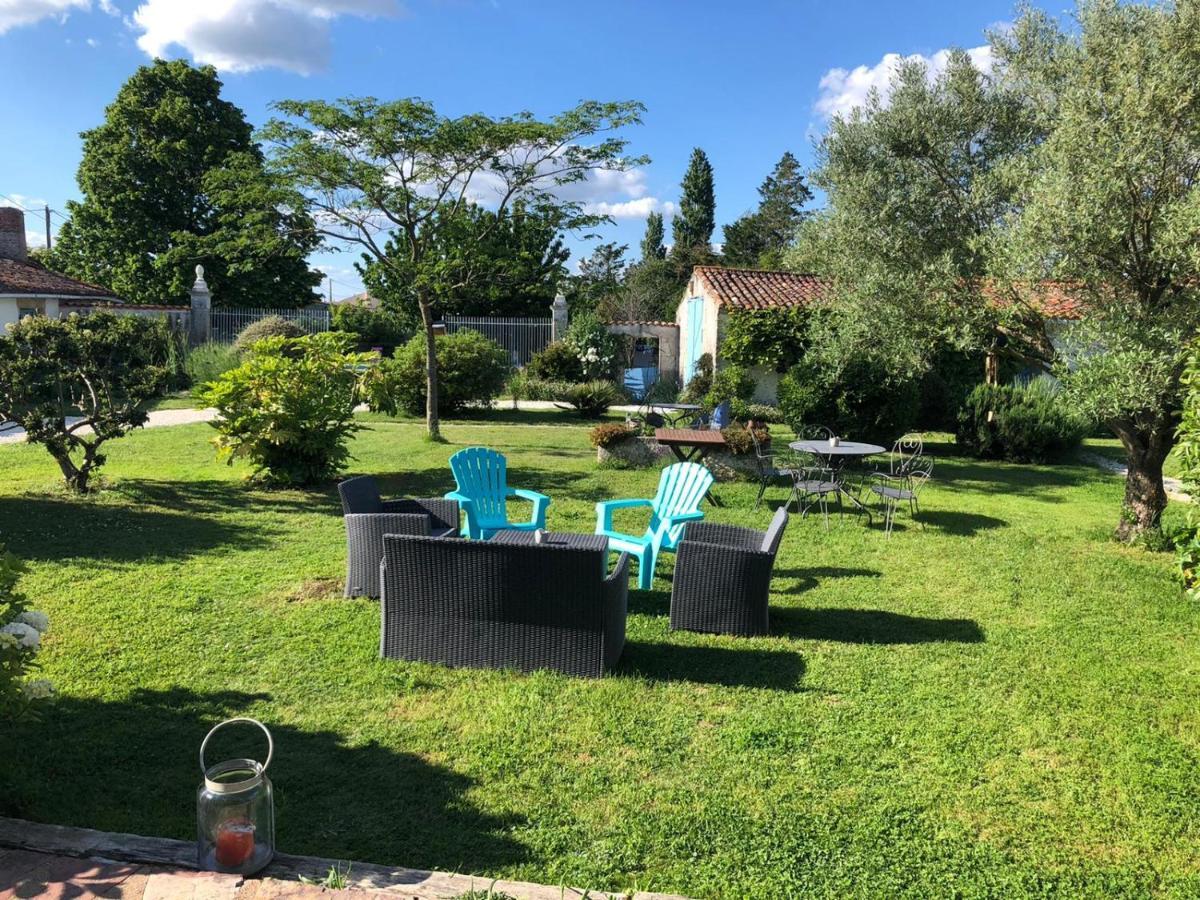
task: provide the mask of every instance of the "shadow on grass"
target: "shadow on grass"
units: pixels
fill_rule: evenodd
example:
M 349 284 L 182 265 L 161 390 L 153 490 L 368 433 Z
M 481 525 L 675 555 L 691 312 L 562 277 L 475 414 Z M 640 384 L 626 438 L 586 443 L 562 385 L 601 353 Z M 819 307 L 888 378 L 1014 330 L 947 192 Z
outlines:
M 981 494 L 1005 493 L 1050 502 L 1061 502 L 1065 499 L 1058 494 L 1060 490 L 1111 481 L 1113 476 L 1100 470 L 1073 462 L 1065 462 L 1055 465 L 1026 465 L 993 461 L 984 462 L 966 457 L 953 457 L 943 466 L 935 468 L 932 486 L 944 491 Z
M 981 643 L 984 639 L 983 631 L 977 623 L 968 619 L 937 619 L 911 616 L 880 610 L 828 608 L 783 608 L 772 606 L 771 613 L 771 633 L 794 638 L 861 644 L 912 644 L 942 642 Z
M 785 691 L 799 691 L 805 667 L 801 656 L 794 652 L 755 649 L 748 647 L 725 647 L 629 642 L 625 647 L 620 663 L 615 671 L 617 675 L 635 675 L 656 681 L 682 681 L 729 686 L 743 686 Z
M 962 536 L 972 536 L 982 531 L 1007 527 L 1008 521 L 995 517 L 976 513 L 942 510 L 918 513 L 916 528 L 920 528 L 920 522 L 947 533 Z
M 226 717 L 255 714 L 254 706 L 271 700 L 268 695 L 227 691 L 205 694 L 178 688 L 161 691 L 142 690 L 119 702 L 61 697 L 41 721 L 7 726 L 0 738 L 6 763 L 0 781 L 11 775 L 13 784 L 0 784 L 0 814 L 17 815 L 39 821 L 182 839 L 194 839 L 194 793 L 200 777 L 196 751 L 209 728 Z M 275 787 L 278 848 L 285 852 L 470 873 L 494 870 L 526 861 L 527 853 L 508 833 L 522 821 L 492 816 L 474 808 L 465 796 L 474 780 L 416 756 L 371 743 L 348 746 L 341 735 L 327 731 L 304 731 L 267 721 L 276 745 L 270 775 Z M 208 763 L 247 755 L 263 759 L 265 740 L 253 728 L 228 728 L 214 736 L 207 754 Z M 32 773 L 17 781 L 15 772 Z
M 0 496 L 0 522 L 4 522 L 4 540 L 10 550 L 22 558 L 33 560 L 95 559 L 113 561 L 136 561 L 183 558 L 227 545 L 235 545 L 242 549 L 267 545 L 274 534 L 260 524 L 253 527 L 211 517 L 183 508 L 177 512 L 103 501 L 97 498 L 76 499 L 43 495 Z
M 231 511 L 295 513 L 320 512 L 340 516 L 341 510 L 335 483 L 325 484 L 306 489 L 260 490 L 241 482 L 211 480 L 189 481 L 169 481 L 142 479 L 124 479 L 111 490 L 137 503 L 193 513 L 227 513 Z
M 511 464 L 506 475 L 509 487 L 532 490 L 551 496 L 551 512 L 554 499 L 563 497 L 592 502 L 607 499 L 609 492 L 597 489 L 596 484 L 586 481 L 580 472 L 537 470 Z M 379 484 L 381 493 L 385 498 L 402 497 L 416 497 L 420 498 L 439 497 L 455 489 L 455 480 L 448 466 L 443 469 L 439 468 L 405 472 L 371 473 Z M 528 501 L 516 500 L 511 505 L 513 515 L 527 515 L 530 505 Z M 347 473 L 347 477 L 361 473 Z
M 882 578 L 882 572 L 874 569 L 823 566 L 803 568 L 775 568 L 772 579 L 792 579 L 798 583 L 786 589 L 785 593 L 800 593 L 813 589 L 825 580 L 849 578 Z

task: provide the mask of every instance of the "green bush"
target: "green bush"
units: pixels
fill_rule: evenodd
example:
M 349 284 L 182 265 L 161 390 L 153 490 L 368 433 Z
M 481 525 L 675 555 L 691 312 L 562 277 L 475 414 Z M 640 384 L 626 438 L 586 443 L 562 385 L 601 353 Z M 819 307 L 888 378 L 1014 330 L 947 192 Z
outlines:
M 577 410 L 584 418 L 599 418 L 612 406 L 624 401 L 626 397 L 622 390 L 612 382 L 600 380 L 570 385 L 555 399 L 568 404 Z
M 782 412 L 778 407 L 766 404 L 752 403 L 748 405 L 746 417 L 747 421 L 756 422 L 760 422 L 768 424 L 782 424 L 784 420 Z
M 240 366 L 219 376 L 202 395 L 203 402 L 218 409 L 219 417 L 212 423 L 220 433 L 214 441 L 219 457 L 229 462 L 242 457 L 253 465 L 256 479 L 269 485 L 309 485 L 332 479 L 349 459 L 348 438 L 358 429 L 353 414 L 359 396 L 361 373 L 373 359 L 371 355 L 352 352 L 353 337 L 333 332 L 292 338 L 271 336 L 252 345 L 252 352 Z
M 733 418 L 744 420 L 748 417 L 749 402 L 753 395 L 755 382 L 748 372 L 739 366 L 727 365 L 718 370 L 713 376 L 710 389 L 701 401 L 701 405 L 710 412 L 716 409 L 721 403 L 729 402 Z
M 542 381 L 574 383 L 581 378 L 583 369 L 574 346 L 563 339 L 551 343 L 533 356 L 527 368 L 531 376 Z
M 23 568 L 15 557 L 0 544 L 0 721 L 16 719 L 32 711 L 35 702 L 52 696 L 51 684 L 43 679 L 33 679 L 28 676 L 36 667 L 35 657 L 43 635 L 48 629 L 48 620 L 45 614 L 30 610 L 25 599 L 17 590 L 17 584 Z
M 648 403 L 676 403 L 680 394 L 680 387 L 677 377 L 672 373 L 660 373 L 658 378 L 651 386 L 646 393 L 643 402 Z
M 622 338 L 609 332 L 605 324 L 591 311 L 579 312 L 572 318 L 564 341 L 575 353 L 582 370 L 583 381 L 608 380 L 615 378 L 622 347 Z
M 603 423 L 594 427 L 589 434 L 589 440 L 592 446 L 598 448 L 608 448 L 630 439 L 638 434 L 639 430 L 635 427 L 631 427 L 623 423 Z
M 383 357 L 391 356 L 397 348 L 412 338 L 412 331 L 398 315 L 382 309 L 375 310 L 360 304 L 341 304 L 332 308 L 332 330 L 355 334 L 359 351 L 378 349 Z
M 1177 451 L 1181 467 L 1181 476 L 1186 490 L 1195 497 L 1200 491 L 1200 343 L 1195 343 L 1189 348 L 1181 381 L 1184 392 L 1180 423 L 1177 430 Z M 1197 509 L 1197 503 L 1194 499 L 1189 506 L 1184 522 L 1171 533 L 1172 543 L 1176 551 L 1179 577 L 1191 600 L 1200 600 L 1200 513 Z
M 917 420 L 920 400 L 918 383 L 913 380 L 895 378 L 879 365 L 869 360 L 853 360 L 835 372 L 808 356 L 795 366 L 781 379 L 778 390 L 779 408 L 784 421 L 798 432 L 806 427 L 818 425 L 830 428 L 841 437 L 887 445 L 913 428 Z
M 693 375 L 680 394 L 678 402 L 692 404 L 701 404 L 712 387 L 713 375 L 713 360 L 711 354 L 705 353 L 698 357 Z
M 1089 426 L 1087 421 L 1072 411 L 1061 398 L 1056 384 L 1049 379 L 1041 378 L 1025 384 L 998 386 L 982 384 L 970 392 L 958 418 L 957 441 L 971 455 L 1019 462 L 1042 463 L 1061 458 L 1078 448 Z
M 438 371 L 438 415 L 457 413 L 471 403 L 490 404 L 504 389 L 509 373 L 508 356 L 504 349 L 476 330 L 465 329 L 452 335 L 439 335 L 436 339 Z M 400 409 L 415 415 L 424 414 L 426 405 L 426 348 L 424 335 L 417 335 L 396 352 L 393 359 L 383 361 L 369 380 L 368 402 L 373 410 L 393 414 Z
M 0 421 L 13 420 L 25 430 L 29 442 L 43 445 L 56 461 L 69 489 L 82 494 L 91 488 L 91 476 L 105 463 L 102 444 L 146 423 L 145 404 L 165 390 L 170 382 L 169 348 L 163 343 L 163 323 L 151 319 L 98 312 L 84 316 L 73 314 L 62 320 L 43 316 L 25 318 L 10 327 L 7 336 L 0 338 Z
M 297 338 L 307 334 L 304 328 L 295 322 L 278 315 L 271 315 L 263 318 L 249 324 L 239 333 L 234 343 L 234 348 L 240 353 L 244 353 L 260 340 L 271 337 Z
M 207 343 L 191 349 L 186 358 L 185 370 L 194 394 L 202 393 L 206 385 L 228 371 L 240 365 L 241 361 L 239 354 L 231 344 Z
M 760 444 L 765 447 L 769 445 L 771 441 L 769 429 L 763 428 L 754 429 L 753 434 L 749 428 L 736 422 L 721 430 L 725 440 L 726 450 L 733 455 L 753 455 L 755 451 L 753 437 L 757 437 Z
M 723 361 L 746 368 L 760 366 L 782 373 L 793 367 L 803 356 L 808 339 L 810 311 L 804 308 L 793 307 L 758 310 L 741 310 L 729 315 L 720 346 L 720 356 Z

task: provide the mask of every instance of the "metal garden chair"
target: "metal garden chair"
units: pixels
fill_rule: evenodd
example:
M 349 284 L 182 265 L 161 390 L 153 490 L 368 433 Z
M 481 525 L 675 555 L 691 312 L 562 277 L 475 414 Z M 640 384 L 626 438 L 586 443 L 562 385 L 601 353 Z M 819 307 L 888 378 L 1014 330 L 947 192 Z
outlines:
M 829 509 L 828 498 L 832 493 L 837 499 L 839 516 L 843 513 L 841 494 L 836 472 L 818 456 L 806 453 L 797 453 L 791 470 L 793 482 L 793 497 L 799 514 L 804 518 L 814 505 L 820 509 L 826 530 L 829 528 Z
M 760 485 L 754 506 L 755 511 L 759 508 L 767 488 L 780 481 L 785 481 L 789 487 L 793 487 L 793 472 L 791 466 L 779 467 L 777 463 L 778 455 L 764 447 L 754 429 L 749 429 L 755 452 L 755 461 Z
M 924 530 L 924 523 L 916 518 L 920 510 L 918 497 L 922 489 L 932 475 L 933 459 L 921 457 L 909 462 L 903 474 L 891 474 L 878 472 L 873 475 L 869 489 L 877 498 L 884 511 L 885 534 L 890 537 L 892 533 L 896 512 L 902 504 L 907 503 L 913 521 L 919 522 Z
M 705 466 L 695 463 L 683 462 L 670 465 L 662 471 L 656 496 L 652 499 L 630 499 L 603 501 L 596 504 L 597 522 L 595 533 L 608 538 L 610 552 L 627 552 L 638 561 L 639 589 L 649 590 L 652 586 L 656 561 L 660 552 L 674 550 L 683 537 L 685 523 L 702 519 L 704 515 L 699 506 L 713 483 L 713 475 Z M 614 530 L 612 519 L 614 510 L 647 506 L 651 511 L 650 523 L 642 535 L 632 535 Z
M 446 499 L 457 500 L 465 515 L 465 523 L 462 530 L 463 535 L 475 540 L 485 540 L 501 530 L 544 530 L 546 513 L 551 500 L 548 496 L 534 491 L 514 488 L 507 486 L 507 465 L 505 456 L 496 451 L 480 447 L 472 447 L 457 452 L 448 460 L 458 489 L 445 495 Z M 507 499 L 514 496 L 532 502 L 533 507 L 529 522 L 513 523 L 508 520 Z

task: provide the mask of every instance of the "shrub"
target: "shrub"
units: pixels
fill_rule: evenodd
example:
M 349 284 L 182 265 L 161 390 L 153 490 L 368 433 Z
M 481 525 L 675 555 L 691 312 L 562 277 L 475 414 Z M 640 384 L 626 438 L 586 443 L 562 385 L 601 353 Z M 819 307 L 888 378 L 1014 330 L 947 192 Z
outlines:
M 391 356 L 397 348 L 411 339 L 413 331 L 398 315 L 383 309 L 373 309 L 359 304 L 343 304 L 332 307 L 332 326 L 334 330 L 355 335 L 359 351 L 378 349 L 383 356 Z
M 677 377 L 672 373 L 660 373 L 658 380 L 653 383 L 644 396 L 644 403 L 650 404 L 657 403 L 675 403 L 679 397 L 680 389 Z
M 1181 418 L 1176 434 L 1178 454 L 1181 466 L 1181 476 L 1185 487 L 1194 497 L 1200 490 L 1200 342 L 1189 348 L 1181 381 L 1184 391 Z M 1197 511 L 1197 504 L 1194 499 L 1187 511 L 1185 521 L 1170 535 L 1176 551 L 1179 577 L 1191 600 L 1200 600 L 1200 515 Z
M 503 348 L 476 330 L 465 329 L 452 335 L 439 335 L 436 339 L 438 371 L 438 414 L 445 415 L 456 413 L 471 403 L 490 404 L 504 389 L 509 371 L 508 357 Z M 424 335 L 417 335 L 395 353 L 394 358 L 383 362 L 369 380 L 368 401 L 373 410 L 393 414 L 400 409 L 415 415 L 423 414 L 426 406 L 426 348 Z
M 1007 386 L 979 385 L 969 395 L 959 415 L 957 435 L 958 443 L 972 455 L 1018 462 L 1041 463 L 1060 458 L 1077 448 L 1088 428 L 1087 421 L 1069 409 L 1060 397 L 1056 384 L 1045 377 L 1028 383 Z
M 219 376 L 204 393 L 201 399 L 218 410 L 219 417 L 213 424 L 220 434 L 214 441 L 219 457 L 231 462 L 237 458 L 246 458 L 254 468 L 256 479 L 271 485 L 309 485 L 333 478 L 349 459 L 348 438 L 359 428 L 354 421 L 354 408 L 359 399 L 360 373 L 373 359 L 370 355 L 352 352 L 353 339 L 348 335 L 332 332 L 293 338 L 271 336 L 252 345 L 253 351 L 240 366 Z
M 278 315 L 271 315 L 263 318 L 249 324 L 239 333 L 234 343 L 235 350 L 239 353 L 244 353 L 260 340 L 271 337 L 297 338 L 307 334 L 304 328 L 295 322 Z
M 44 445 L 58 464 L 69 489 L 81 493 L 91 489 L 91 477 L 106 461 L 100 449 L 105 441 L 122 436 L 146 422 L 145 404 L 169 385 L 168 348 L 163 344 L 163 324 L 151 319 L 98 312 L 85 316 L 73 314 L 66 319 L 28 317 L 10 327 L 7 337 L 0 337 L 0 421 L 13 420 L 25 430 L 30 442 Z
M 592 446 L 598 448 L 608 448 L 630 439 L 639 433 L 638 429 L 622 423 L 603 423 L 594 427 L 589 434 L 589 440 Z
M 570 382 L 548 381 L 532 376 L 526 370 L 515 373 L 510 379 L 506 387 L 507 392 L 516 400 L 545 401 L 554 401 L 564 394 L 571 386 Z
M 750 403 L 747 408 L 746 413 L 746 419 L 750 422 L 760 422 L 768 424 L 782 424 L 784 420 L 781 410 L 778 407 L 766 404 Z
M 807 426 L 820 425 L 831 429 L 840 436 L 886 445 L 914 427 L 920 400 L 918 383 L 913 380 L 893 377 L 884 368 L 869 360 L 855 360 L 845 363 L 838 373 L 810 356 L 792 368 L 780 382 L 778 391 L 780 412 L 787 424 L 798 431 Z
M 799 307 L 757 310 L 741 310 L 729 316 L 720 347 L 720 355 L 723 361 L 742 367 L 762 366 L 781 373 L 786 372 L 798 362 L 804 353 L 808 338 L 809 310 Z
M 528 366 L 528 372 L 532 377 L 545 381 L 573 383 L 580 379 L 583 369 L 574 346 L 563 340 L 558 340 L 551 343 L 534 355 Z
M 573 407 L 585 418 L 599 418 L 612 406 L 626 399 L 624 393 L 612 382 L 600 380 L 569 385 L 556 399 Z
M 20 562 L 0 544 L 0 720 L 12 720 L 32 711 L 35 702 L 52 696 L 52 689 L 48 681 L 28 677 L 36 667 L 35 656 L 48 625 L 47 617 L 42 613 L 29 610 L 27 603 L 16 587 L 22 570 Z
M 729 365 L 718 370 L 713 377 L 710 389 L 701 401 L 701 405 L 710 412 L 722 403 L 729 401 L 733 417 L 739 419 L 747 418 L 749 407 L 749 401 L 753 395 L 755 384 L 753 379 L 746 370 L 738 366 Z
M 711 354 L 704 353 L 697 359 L 694 374 L 683 389 L 679 397 L 679 403 L 700 404 L 712 388 L 713 372 L 713 360 Z
M 565 341 L 575 353 L 582 370 L 583 381 L 607 380 L 615 377 L 621 349 L 621 338 L 611 333 L 593 312 L 586 311 L 574 315 L 569 326 Z
M 721 431 L 725 440 L 726 450 L 733 455 L 751 455 L 755 453 L 751 430 L 747 427 L 735 422 Z M 771 439 L 769 429 L 761 428 L 754 430 L 753 434 L 763 446 L 769 445 Z
M 189 382 L 193 387 L 193 393 L 197 394 L 202 393 L 205 386 L 226 372 L 240 365 L 241 359 L 231 344 L 207 343 L 191 349 L 186 358 L 185 368 Z

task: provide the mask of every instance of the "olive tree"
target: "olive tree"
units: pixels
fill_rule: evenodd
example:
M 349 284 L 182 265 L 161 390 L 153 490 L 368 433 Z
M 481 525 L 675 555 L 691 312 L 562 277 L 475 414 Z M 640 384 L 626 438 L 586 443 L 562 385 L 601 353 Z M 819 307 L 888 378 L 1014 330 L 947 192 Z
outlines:
M 100 446 L 146 423 L 145 403 L 168 386 L 168 341 L 172 339 L 163 321 L 96 312 L 86 316 L 74 314 L 63 320 L 30 316 L 9 327 L 8 334 L 0 338 L 0 421 L 11 420 L 24 429 L 30 442 L 44 445 L 58 464 L 68 488 L 78 494 L 89 491 L 92 477 L 105 461 Z
M 1129 470 L 1117 537 L 1127 540 L 1158 525 L 1166 500 L 1161 473 L 1178 417 L 1184 344 L 1200 329 L 1200 188 L 1200 7 L 1195 0 L 1150 5 L 1084 0 L 1069 31 L 1041 12 L 1025 9 L 1013 29 L 991 35 L 996 74 L 978 72 L 964 53 L 952 54 L 947 69 L 934 79 L 921 64 L 901 64 L 886 99 L 876 94 L 848 117 L 834 119 L 820 146 L 815 183 L 829 195 L 829 208 L 808 223 L 790 264 L 830 272 L 841 302 L 835 319 L 838 341 L 887 360 L 893 368 L 919 370 L 928 365 L 939 345 L 996 351 L 1060 378 L 1073 405 L 1109 427 L 1127 450 Z M 1061 323 L 1064 298 L 1070 301 L 1073 324 Z
M 550 219 L 559 230 L 587 229 L 608 219 L 588 212 L 582 201 L 571 199 L 569 187 L 598 171 L 622 170 L 645 161 L 625 157 L 626 141 L 613 132 L 640 121 L 643 106 L 635 102 L 586 102 L 544 121 L 528 113 L 498 119 L 479 114 L 451 117 L 441 115 L 426 101 L 408 98 L 384 103 L 371 97 L 338 101 L 282 101 L 275 106 L 283 116 L 268 123 L 263 136 L 272 146 L 273 167 L 302 192 L 322 234 L 331 241 L 361 249 L 398 283 L 407 284 L 417 302 L 426 341 L 426 417 L 429 436 L 439 440 L 437 359 L 434 326 L 438 306 L 486 275 L 485 254 L 477 252 L 516 209 Z M 483 205 L 495 214 L 486 217 L 470 215 L 472 205 Z

